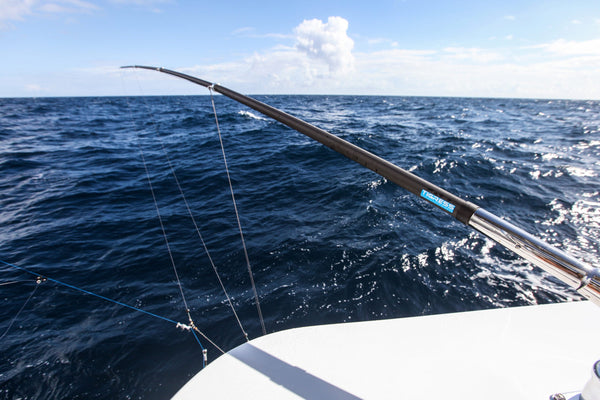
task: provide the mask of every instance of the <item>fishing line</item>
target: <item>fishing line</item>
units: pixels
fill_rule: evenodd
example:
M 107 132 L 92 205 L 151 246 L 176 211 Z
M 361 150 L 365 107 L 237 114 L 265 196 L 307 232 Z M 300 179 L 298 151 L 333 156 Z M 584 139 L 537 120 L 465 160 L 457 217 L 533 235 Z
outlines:
M 266 335 L 266 331 L 257 291 L 253 276 L 248 254 L 243 233 L 238 211 L 234 193 L 229 171 L 226 157 L 219 124 L 214 100 L 213 93 L 213 87 L 208 86 L 213 110 L 221 148 L 230 190 L 238 226 L 249 275 L 255 299 L 257 309 L 262 329 L 263 335 Z
M 12 281 L 0 283 L 0 286 L 7 286 L 9 285 L 18 283 L 23 282 L 28 282 L 24 280 L 19 280 L 17 281 Z
M 214 85 L 212 85 L 208 82 L 170 71 L 170 74 L 190 79 L 196 83 L 208 88 L 210 93 L 211 101 L 218 133 L 222 153 L 231 194 L 239 231 L 241 239 L 247 267 L 254 295 L 256 305 L 263 334 L 266 334 L 266 330 L 262 313 L 259 299 L 251 267 L 241 224 L 229 171 L 223 143 L 212 91 L 213 91 Z M 121 68 L 138 68 L 137 66 L 127 66 Z M 138 67 L 140 68 L 155 69 L 150 67 Z M 158 69 L 159 71 L 163 71 L 163 69 Z
M 163 152 L 166 158 L 171 171 L 184 203 L 192 221 L 200 241 L 207 255 L 221 287 L 226 297 L 232 311 L 243 334 L 248 342 L 248 335 L 245 331 L 239 318 L 236 312 L 231 299 L 225 288 L 217 269 L 209 252 L 205 242 L 197 224 L 194 216 L 188 203 L 184 193 L 167 152 L 161 140 L 159 139 Z M 157 130 L 158 132 L 158 125 Z
M 220 351 L 224 354 L 224 351 L 212 341 L 202 332 L 196 327 L 190 313 L 190 310 L 184 294 L 182 286 L 168 239 L 158 205 L 154 190 L 149 173 L 142 148 L 138 136 L 138 145 L 142 159 L 148 182 L 159 221 L 162 232 L 171 262 L 182 298 L 185 306 L 190 325 L 194 331 L 198 332 Z M 194 332 L 193 332 L 196 339 L 201 348 L 205 350 Z
M 142 147 L 140 137 L 136 128 L 136 133 L 137 143 L 140 154 L 146 175 L 149 187 L 155 208 L 163 236 L 167 249 L 171 263 L 182 299 L 190 322 L 193 322 L 190 314 L 190 310 L 184 294 L 178 272 L 175 263 L 162 219 L 152 183 L 147 165 Z M 131 107 L 127 98 L 128 108 L 132 122 L 134 121 L 133 116 L 131 113 Z
M 159 222 L 164 240 L 166 245 L 169 256 L 173 269 L 177 282 L 182 299 L 190 322 L 193 322 L 190 314 L 190 310 L 183 291 L 181 283 L 174 260 L 168 239 L 166 233 L 160 212 L 153 187 L 141 145 L 138 139 L 138 146 L 146 174 L 150 190 L 153 200 Z
M 247 342 L 249 340 L 248 335 L 243 326 L 234 306 L 231 298 L 226 289 L 206 244 L 197 223 L 176 173 L 174 167 L 163 143 L 159 136 L 160 132 L 159 123 L 155 121 L 152 121 L 157 133 L 156 137 L 160 144 L 170 170 L 189 215 L 191 219 L 199 239 L 207 256 L 223 292 L 232 311 L 240 329 Z M 139 90 L 142 91 L 137 75 L 135 75 Z M 142 98 L 147 109 L 151 109 L 144 98 Z M 234 207 L 237 216 L 237 207 L 235 207 L 235 199 L 234 201 Z M 238 217 L 238 226 L 239 224 L 239 215 Z M 264 322 L 263 324 L 263 333 L 264 331 Z M 229 174 L 227 170 L 228 176 L 229 178 Z M 260 314 L 262 321 L 262 315 Z
M 6 335 L 9 331 L 14 323 L 35 293 L 40 283 L 41 283 L 46 280 L 38 276 L 39 277 L 35 280 L 36 284 L 33 290 L 29 296 L 16 314 L 11 321 L 5 331 L 0 337 L 1 341 Z M 10 282 L 13 283 L 17 283 L 15 282 Z
M 0 259 L 0 263 L 5 265 L 19 270 L 30 274 L 35 276 L 43 278 L 61 285 L 102 299 L 143 313 L 163 320 L 174 324 L 178 327 L 183 328 L 189 328 L 189 326 L 173 320 L 153 313 L 121 302 L 78 287 L 58 280 L 39 273 L 7 262 Z
M 190 325 L 193 329 L 192 332 L 203 351 L 205 365 L 206 359 L 206 355 L 204 349 L 195 333 L 196 331 L 201 335 L 216 348 L 223 353 L 225 352 L 211 340 L 202 332 L 197 328 L 191 316 L 189 307 L 183 291 L 182 286 L 168 239 L 152 183 L 147 164 L 141 144 L 141 140 L 138 132 L 136 128 L 136 134 L 137 142 L 149 186 L 163 236 L 167 249 L 173 270 L 175 274 L 180 293 L 182 297 Z M 212 264 L 212 260 L 200 233 L 192 213 L 187 202 L 184 194 L 169 158 L 163 145 L 159 138 L 164 153 L 167 158 L 168 163 L 175 180 L 193 221 L 199 236 Z M 227 297 L 245 337 L 248 341 L 247 335 L 243 329 L 226 291 L 225 292 Z M 131 110 L 131 105 L 128 98 L 127 103 L 131 121 L 135 121 L 134 120 Z M 157 132 L 157 139 L 159 134 L 158 125 L 154 122 Z M 137 82 L 140 92 L 142 91 L 138 80 Z M 149 107 L 143 98 L 143 100 L 149 110 Z M 212 265 L 216 273 L 216 266 Z M 217 273 L 218 280 L 221 281 L 220 278 Z

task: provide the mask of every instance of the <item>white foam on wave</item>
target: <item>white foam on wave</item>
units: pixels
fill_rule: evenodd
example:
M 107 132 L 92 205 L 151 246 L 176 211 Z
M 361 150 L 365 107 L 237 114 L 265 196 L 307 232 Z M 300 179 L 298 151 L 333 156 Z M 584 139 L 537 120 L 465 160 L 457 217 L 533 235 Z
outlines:
M 239 115 L 252 119 L 266 121 L 268 121 L 268 119 L 264 117 L 257 115 L 249 111 L 243 110 L 242 110 L 238 112 Z
M 566 224 L 577 230 L 577 235 L 564 237 L 559 243 L 552 243 L 562 250 L 583 261 L 592 264 L 597 262 L 600 249 L 600 243 L 598 240 L 600 233 L 600 201 L 597 200 L 598 196 L 598 191 L 579 194 L 580 199 L 571 204 L 566 203 L 555 199 L 549 203 L 553 213 L 545 220 L 541 221 L 541 225 L 546 226 L 545 234 L 545 238 L 558 236 L 554 228 Z
M 591 169 L 575 167 L 573 166 L 567 166 L 566 169 L 568 173 L 572 176 L 581 177 L 595 177 L 596 175 L 595 171 Z
M 368 184 L 368 189 L 370 190 L 374 190 L 378 188 L 380 186 L 388 182 L 386 178 L 379 178 L 379 179 L 372 181 L 369 183 Z

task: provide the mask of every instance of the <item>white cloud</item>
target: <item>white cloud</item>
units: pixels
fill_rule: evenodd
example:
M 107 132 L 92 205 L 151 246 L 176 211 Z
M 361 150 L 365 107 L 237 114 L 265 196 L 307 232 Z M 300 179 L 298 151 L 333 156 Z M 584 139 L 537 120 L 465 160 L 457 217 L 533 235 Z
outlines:
M 294 31 L 296 35 L 296 48 L 301 52 L 308 55 L 311 58 L 325 63 L 328 67 L 330 73 L 334 74 L 350 72 L 353 69 L 354 59 L 352 52 L 354 45 L 353 40 L 347 35 L 348 21 L 340 17 L 329 17 L 327 23 L 323 23 L 320 19 L 304 20 Z
M 0 0 L 0 27 L 8 26 L 2 21 L 22 21 L 24 17 L 38 13 L 69 13 L 90 12 L 99 9 L 97 6 L 90 2 L 79 0 L 54 0 L 50 1 L 44 0 Z
M 154 13 L 162 13 L 163 9 L 158 6 L 165 4 L 172 3 L 174 0 L 110 0 L 111 3 L 127 5 L 131 5 L 146 9 Z
M 152 7 L 158 4 L 163 4 L 170 3 L 173 1 L 171 0 L 109 0 L 113 3 L 122 4 L 130 4 L 138 6 L 148 7 Z
M 313 62 L 304 54 L 291 47 L 280 46 L 267 52 L 261 53 L 255 53 L 236 62 L 228 62 L 209 65 L 203 65 L 181 69 L 182 71 L 219 82 L 225 82 L 231 87 L 244 92 L 256 92 L 265 93 L 283 93 L 314 92 L 315 87 L 320 87 L 324 82 L 331 80 L 327 65 Z
M 329 17 L 326 23 L 316 19 L 303 21 L 293 30 L 294 34 L 255 34 L 254 28 L 246 27 L 238 29 L 232 33 L 249 37 L 269 37 L 294 41 L 294 46 L 278 44 L 266 51 L 254 53 L 234 62 L 223 63 L 185 68 L 187 72 L 229 84 L 242 91 L 257 92 L 256 87 L 260 85 L 259 93 L 315 93 L 323 88 L 338 89 L 344 81 L 343 77 L 352 72 L 354 67 L 354 57 L 352 53 L 354 42 L 347 36 L 348 22 L 340 17 Z
M 234 30 L 231 34 L 235 36 L 240 36 L 252 38 L 267 38 L 282 39 L 286 39 L 293 38 L 293 36 L 287 34 L 273 33 L 266 33 L 262 34 L 260 33 L 256 33 L 256 29 L 253 27 L 242 27 Z
M 39 10 L 43 12 L 59 14 L 57 13 L 72 13 L 89 12 L 100 9 L 97 6 L 89 2 L 84 1 L 80 0 L 56 0 L 52 1 L 48 1 L 42 2 L 39 6 Z
M 398 47 L 399 45 L 400 44 L 396 41 L 388 38 L 379 37 L 381 38 L 370 38 L 366 40 L 366 43 L 370 46 L 375 46 L 384 47 L 382 46 Z
M 25 86 L 25 90 L 28 92 L 42 92 L 43 90 L 42 86 L 41 86 L 37 84 L 26 84 Z
M 250 35 L 254 34 L 255 29 L 252 27 L 243 27 L 236 29 L 230 34 L 234 35 Z
M 90 1 L 80 0 L 0 0 L 0 29 L 8 27 L 7 21 L 22 21 L 25 17 L 37 14 L 60 14 L 89 13 L 100 9 L 100 7 Z M 153 12 L 161 12 L 156 6 L 160 4 L 171 3 L 172 0 L 111 0 L 111 2 L 116 3 L 150 8 Z
M 294 31 L 294 36 L 287 35 L 270 48 L 220 63 L 200 65 L 184 68 L 173 64 L 167 67 L 222 84 L 243 93 L 298 94 L 367 94 L 445 96 L 565 98 L 600 99 L 600 40 L 570 41 L 562 39 L 527 47 L 519 47 L 503 41 L 503 47 L 460 47 L 406 49 L 381 42 L 376 52 L 368 46 L 359 52 L 353 50 L 353 44 L 347 34 L 347 21 L 341 19 L 341 26 L 335 29 L 331 18 L 326 23 L 316 20 L 301 23 Z M 202 93 L 201 89 L 183 81 L 166 77 L 161 74 L 139 73 L 146 83 L 157 82 L 157 87 L 153 94 Z M 118 85 L 121 81 L 115 68 L 101 68 L 96 71 L 78 71 L 78 84 L 95 83 L 92 89 L 103 90 L 118 81 L 115 92 L 120 93 Z M 89 79 L 91 73 L 95 74 L 93 79 Z
M 375 45 L 388 44 L 392 41 L 390 39 L 384 38 L 371 38 L 366 40 L 369 45 Z
M 441 49 L 410 50 L 391 46 L 383 50 L 352 53 L 350 46 L 337 50 L 327 50 L 326 44 L 334 44 L 340 41 L 323 39 L 326 24 L 319 21 L 308 24 L 304 21 L 295 31 L 299 39 L 295 47 L 280 45 L 267 51 L 255 53 L 235 62 L 199 67 L 189 71 L 207 79 L 217 79 L 235 89 L 252 93 L 367 94 L 498 97 L 579 98 L 600 98 L 600 40 L 576 41 L 559 40 L 527 48 L 507 47 L 494 49 L 470 47 L 448 47 Z M 345 61 L 346 69 L 343 74 L 335 73 Z M 346 32 L 346 25 L 340 31 Z
M 539 48 L 551 53 L 562 56 L 583 55 L 589 55 L 600 56 L 600 39 L 595 39 L 583 41 L 570 41 L 563 39 L 559 39 L 552 42 L 529 47 L 532 48 Z
M 38 2 L 35 0 L 0 0 L 0 26 L 2 26 L 2 21 L 21 20 L 23 19 L 23 17 L 32 13 L 32 8 Z
M 500 60 L 503 57 L 499 54 L 488 50 L 477 48 L 449 47 L 443 49 L 445 53 L 444 57 L 452 59 L 468 61 L 478 63 L 487 63 Z
M 585 98 L 590 99 L 600 98 L 600 45 L 596 40 L 580 41 L 558 41 L 525 49 L 509 48 L 493 51 L 487 49 L 451 47 L 438 51 L 431 50 L 411 51 L 395 49 L 356 54 L 356 68 L 362 79 L 349 79 L 348 82 L 359 82 L 360 86 L 345 89 L 352 93 L 378 94 L 431 95 L 489 97 Z

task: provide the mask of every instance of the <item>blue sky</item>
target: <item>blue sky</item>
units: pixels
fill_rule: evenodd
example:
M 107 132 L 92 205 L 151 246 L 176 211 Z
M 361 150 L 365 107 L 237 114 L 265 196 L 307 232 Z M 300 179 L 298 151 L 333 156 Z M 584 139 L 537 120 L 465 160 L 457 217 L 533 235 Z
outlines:
M 89 0 L 0 0 L 0 49 L 3 55 L 0 78 L 0 97 L 29 96 L 84 96 L 138 94 L 204 94 L 205 90 L 150 71 L 121 71 L 118 66 L 133 64 L 157 65 L 189 73 L 245 93 L 375 94 L 398 95 L 510 97 L 600 99 L 600 0 L 566 1 L 456 1 L 428 0 L 329 1 L 325 0 L 281 1 Z

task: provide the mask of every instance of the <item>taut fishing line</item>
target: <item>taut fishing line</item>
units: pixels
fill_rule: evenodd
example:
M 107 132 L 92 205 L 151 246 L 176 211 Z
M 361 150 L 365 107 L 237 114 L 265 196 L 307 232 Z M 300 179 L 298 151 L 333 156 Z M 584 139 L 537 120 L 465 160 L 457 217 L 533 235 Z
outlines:
M 258 314 L 263 334 L 266 334 L 266 330 L 251 266 L 241 224 L 234 192 L 228 167 L 227 160 L 223 143 L 217 114 L 212 91 L 209 90 L 210 94 L 212 107 L 218 136 L 224 163 L 225 170 L 227 177 L 233 205 L 247 268 L 254 296 Z M 234 307 L 230 296 L 227 292 L 221 278 L 210 254 L 196 222 L 178 178 L 176 174 L 169 156 L 160 138 L 160 131 L 158 122 L 153 122 L 157 133 L 156 137 L 160 144 L 166 160 L 187 210 L 193 223 L 200 241 L 209 259 L 211 265 L 220 285 L 245 339 L 248 340 L 248 335 L 243 327 Z M 142 91 L 137 75 L 135 75 L 139 90 Z M 149 105 L 142 99 L 147 108 L 150 109 Z
M 197 332 L 206 339 L 221 352 L 225 352 L 205 335 L 195 324 L 191 316 L 190 309 L 187 302 L 179 276 L 164 225 L 149 172 L 142 147 L 138 129 L 135 129 L 135 123 L 134 125 L 134 129 L 136 133 L 137 144 L 151 194 L 161 229 L 162 234 L 169 256 L 170 260 L 176 279 L 177 284 L 183 301 L 190 326 L 194 337 L 201 348 L 203 353 L 203 366 L 206 362 L 206 352 L 195 332 Z M 127 97 L 128 109 L 131 121 L 135 122 L 131 111 L 131 106 Z M 139 89 L 141 93 L 141 85 Z
M 228 181 L 233 204 L 242 244 L 248 271 L 255 299 L 258 314 L 264 336 L 266 334 L 266 330 L 255 283 L 246 245 L 241 224 L 230 175 L 223 143 L 214 100 L 212 87 L 208 86 L 217 129 L 220 144 L 223 158 Z

